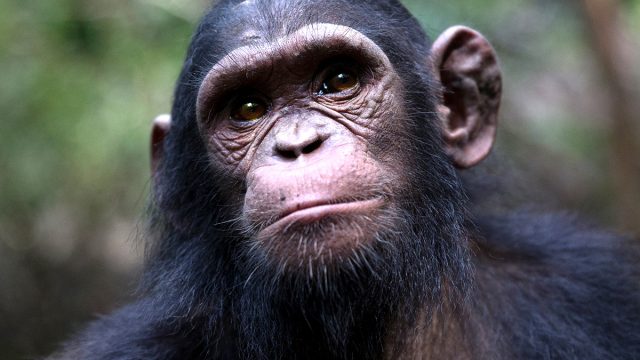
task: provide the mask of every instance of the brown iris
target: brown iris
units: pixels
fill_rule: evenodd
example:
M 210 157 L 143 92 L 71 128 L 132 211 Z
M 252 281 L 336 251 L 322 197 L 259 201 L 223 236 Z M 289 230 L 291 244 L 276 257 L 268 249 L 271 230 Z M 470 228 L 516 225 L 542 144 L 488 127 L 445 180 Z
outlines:
M 231 117 L 236 120 L 245 121 L 253 121 L 258 119 L 265 115 L 267 111 L 267 107 L 265 103 L 259 99 L 251 98 L 247 98 L 237 103 L 233 108 L 231 113 Z
M 342 92 L 353 88 L 357 86 L 359 82 L 357 76 L 351 72 L 345 71 L 341 71 L 336 73 L 335 73 L 322 83 L 322 87 L 320 91 L 320 95 Z

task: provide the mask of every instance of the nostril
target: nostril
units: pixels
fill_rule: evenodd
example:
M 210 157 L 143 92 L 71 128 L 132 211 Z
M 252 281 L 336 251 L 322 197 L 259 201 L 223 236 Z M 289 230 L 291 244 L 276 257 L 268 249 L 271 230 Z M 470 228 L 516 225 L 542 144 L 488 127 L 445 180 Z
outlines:
M 322 139 L 318 139 L 316 140 L 310 144 L 309 144 L 302 149 L 302 154 L 308 154 L 314 151 L 320 147 L 322 143 Z
M 278 153 L 282 158 L 287 159 L 296 159 L 297 157 L 296 153 L 294 151 L 290 150 L 278 149 Z

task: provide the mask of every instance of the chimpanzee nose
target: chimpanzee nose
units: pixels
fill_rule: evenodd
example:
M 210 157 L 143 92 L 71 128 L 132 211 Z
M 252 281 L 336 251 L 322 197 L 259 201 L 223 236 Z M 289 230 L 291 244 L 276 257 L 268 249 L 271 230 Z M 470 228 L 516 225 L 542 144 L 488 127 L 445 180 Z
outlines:
M 282 159 L 289 160 L 294 160 L 303 155 L 307 155 L 311 154 L 320 148 L 327 136 L 319 133 L 317 125 L 311 123 L 299 122 L 296 122 L 286 125 L 277 130 L 275 137 L 275 155 Z

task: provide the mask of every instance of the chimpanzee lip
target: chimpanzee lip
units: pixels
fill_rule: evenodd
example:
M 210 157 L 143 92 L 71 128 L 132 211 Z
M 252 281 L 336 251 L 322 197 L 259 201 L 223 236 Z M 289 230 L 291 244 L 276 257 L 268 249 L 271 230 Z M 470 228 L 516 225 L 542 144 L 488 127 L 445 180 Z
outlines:
M 280 217 L 274 222 L 268 226 L 263 230 L 273 230 L 291 223 L 308 223 L 317 221 L 327 216 L 340 214 L 368 212 L 380 208 L 383 204 L 383 199 L 379 197 L 369 199 L 341 201 L 333 200 L 316 200 L 303 202 L 294 204 L 285 208 Z

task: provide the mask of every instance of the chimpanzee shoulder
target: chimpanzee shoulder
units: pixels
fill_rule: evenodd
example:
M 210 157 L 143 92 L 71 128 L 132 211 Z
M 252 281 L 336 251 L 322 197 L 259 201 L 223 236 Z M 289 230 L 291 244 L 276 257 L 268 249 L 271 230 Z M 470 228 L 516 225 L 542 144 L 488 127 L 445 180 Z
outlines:
M 471 300 L 478 308 L 475 314 L 483 314 L 485 323 L 491 325 L 495 340 L 516 358 L 573 359 L 587 358 L 600 359 L 636 359 L 640 352 L 640 248 L 636 240 L 604 232 L 568 213 L 537 213 L 530 211 L 520 211 L 504 216 L 487 216 L 476 219 L 478 235 L 474 250 L 477 282 Z
M 169 309 L 158 309 L 165 307 L 157 297 L 149 296 L 125 306 L 106 316 L 102 316 L 85 328 L 75 337 L 64 344 L 63 350 L 46 358 L 52 360 L 81 359 L 104 360 L 175 359 L 185 360 L 194 359 L 231 359 L 238 356 L 233 345 L 232 332 L 224 331 L 225 324 L 211 323 L 205 318 L 197 316 L 189 317 L 168 314 Z M 217 339 L 215 345 L 207 342 L 207 335 Z

